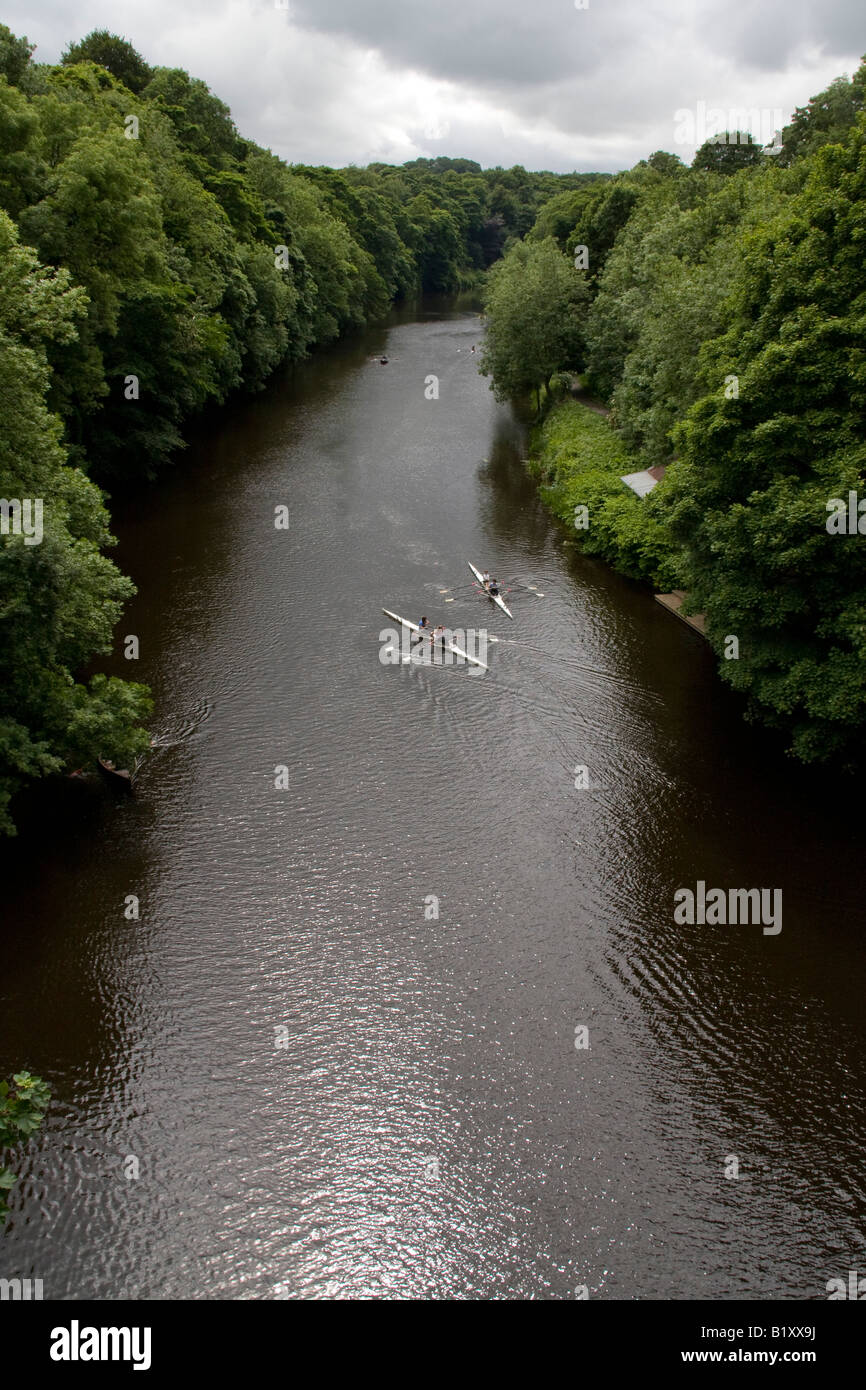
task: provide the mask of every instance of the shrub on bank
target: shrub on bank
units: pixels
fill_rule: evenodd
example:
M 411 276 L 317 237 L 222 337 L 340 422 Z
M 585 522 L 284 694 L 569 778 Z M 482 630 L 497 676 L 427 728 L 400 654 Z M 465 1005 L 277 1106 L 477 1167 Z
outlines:
M 598 556 L 624 574 L 665 591 L 678 586 L 675 548 L 659 515 L 655 491 L 641 499 L 621 480 L 623 475 L 640 471 L 643 464 L 630 456 L 604 417 L 576 401 L 567 401 L 555 406 L 531 434 L 529 471 L 539 480 L 542 499 L 563 522 L 574 529 L 576 507 L 587 507 L 588 527 L 573 531 L 584 553 Z

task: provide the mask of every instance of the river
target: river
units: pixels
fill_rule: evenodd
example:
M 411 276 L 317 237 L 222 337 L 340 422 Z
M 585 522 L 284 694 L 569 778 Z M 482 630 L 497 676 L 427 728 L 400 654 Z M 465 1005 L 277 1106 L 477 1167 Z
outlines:
M 107 669 L 153 687 L 155 747 L 129 800 L 67 782 L 4 854 L 0 1070 L 26 1066 L 49 1081 L 55 1098 L 43 1131 L 19 1161 L 13 1214 L 0 1241 L 0 1275 L 42 1277 L 47 1299 L 355 1297 L 817 1299 L 863 1257 L 864 909 L 859 831 L 838 784 L 788 763 L 766 736 L 746 726 L 703 641 L 635 586 L 583 557 L 542 507 L 522 465 L 524 429 L 477 373 L 478 314 L 467 300 L 424 302 L 278 378 L 265 393 L 204 426 L 173 473 L 116 506 L 117 562 L 138 584 Z M 491 632 L 488 672 L 380 662 L 381 607 Z M 674 893 L 697 885 L 782 889 L 783 929 L 676 924 Z M 468 559 L 507 581 L 513 623 L 473 590 Z M 123 660 L 121 636 L 140 637 L 140 661 Z M 274 528 L 276 506 L 289 507 L 289 530 Z

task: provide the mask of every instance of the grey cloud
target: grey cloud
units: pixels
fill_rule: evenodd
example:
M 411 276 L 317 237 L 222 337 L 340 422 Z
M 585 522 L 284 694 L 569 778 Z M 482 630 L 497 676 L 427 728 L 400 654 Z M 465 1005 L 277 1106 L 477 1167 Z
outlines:
M 693 151 L 674 144 L 675 111 L 703 101 L 711 108 L 782 108 L 785 118 L 836 75 L 856 68 L 863 46 L 862 0 L 775 0 L 726 8 L 714 0 L 589 0 L 589 10 L 576 10 L 572 0 L 291 0 L 289 14 L 276 12 L 273 0 L 59 0 L 5 0 L 4 22 L 39 43 L 38 59 L 55 62 L 66 43 L 102 26 L 126 35 L 151 63 L 184 66 L 230 104 L 240 130 L 292 161 L 341 164 L 379 159 L 400 162 L 419 153 L 464 155 L 486 164 L 612 170 L 630 166 L 659 147 L 674 150 L 688 161 Z M 436 139 L 435 127 L 447 121 L 448 134 Z
M 770 73 L 781 70 L 801 52 L 810 49 L 828 59 L 862 54 L 866 48 L 866 11 L 861 0 L 828 0 L 819 4 L 814 0 L 769 0 L 762 4 L 741 6 L 728 13 L 720 11 L 714 29 L 721 20 L 725 32 L 721 37 L 726 55 L 752 68 Z
M 534 0 L 530 3 L 499 3 L 495 0 L 435 0 L 431 3 L 401 0 L 373 0 L 365 5 L 352 0 L 292 0 L 292 16 L 298 23 L 315 30 L 343 35 L 360 44 L 374 46 L 392 62 L 441 78 L 497 88 L 543 83 L 588 71 L 611 60 L 612 24 L 621 56 L 634 46 L 637 32 L 628 23 L 620 24 L 601 0 L 588 10 L 577 12 L 572 0 Z M 640 13 L 638 0 L 619 0 L 616 10 Z
M 783 69 L 796 54 L 811 48 L 831 58 L 859 52 L 866 45 L 863 0 L 768 0 L 753 4 L 721 5 L 715 0 L 589 0 L 589 9 L 577 11 L 572 0 L 520 0 L 520 4 L 493 0 L 357 0 L 291 0 L 294 20 L 315 30 L 345 35 L 360 44 L 373 46 L 394 62 L 438 77 L 496 87 L 528 86 L 607 69 L 627 83 L 633 68 L 640 70 L 642 48 L 646 43 L 673 44 L 669 59 L 687 64 L 699 50 L 773 72 Z M 675 48 L 678 38 L 688 40 L 678 55 Z

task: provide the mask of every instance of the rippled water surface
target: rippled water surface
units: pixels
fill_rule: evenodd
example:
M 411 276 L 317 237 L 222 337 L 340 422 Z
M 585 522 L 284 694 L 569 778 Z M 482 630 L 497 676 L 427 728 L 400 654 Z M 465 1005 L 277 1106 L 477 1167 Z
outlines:
M 131 801 L 113 802 L 102 787 L 63 786 L 42 827 L 5 853 L 0 1068 L 28 1066 L 50 1081 L 55 1098 L 45 1130 L 20 1162 L 14 1214 L 0 1243 L 0 1274 L 43 1277 L 46 1297 L 562 1297 L 653 1298 L 825 1298 L 825 1281 L 863 1263 L 864 929 L 858 830 L 839 789 L 789 765 L 742 723 L 702 641 L 634 586 L 579 555 L 541 507 L 522 467 L 523 431 L 475 371 L 480 322 L 471 308 L 433 304 L 315 360 L 209 427 L 168 479 L 117 507 L 118 561 L 140 586 L 120 628 L 142 640 L 136 676 L 154 688 L 156 745 Z M 380 663 L 381 606 L 495 634 L 487 673 Z M 674 924 L 674 891 L 702 879 L 710 886 L 782 888 L 783 930 Z M 507 579 L 513 623 L 473 590 L 469 558 Z M 140 897 L 140 921 L 124 920 L 127 895 Z M 273 528 L 278 504 L 290 507 L 289 532 Z M 427 374 L 439 376 L 439 400 L 424 398 Z M 273 786 L 277 766 L 288 768 L 288 789 Z

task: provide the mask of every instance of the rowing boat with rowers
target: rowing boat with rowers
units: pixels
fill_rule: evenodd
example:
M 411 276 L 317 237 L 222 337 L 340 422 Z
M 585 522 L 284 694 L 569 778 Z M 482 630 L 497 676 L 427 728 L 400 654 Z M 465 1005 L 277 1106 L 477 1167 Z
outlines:
M 430 635 L 432 638 L 432 632 L 421 628 L 419 624 L 406 619 L 388 610 L 383 608 L 383 613 L 390 618 L 401 625 L 425 636 Z M 472 656 L 452 642 L 445 641 L 444 645 L 447 650 L 475 665 L 483 669 L 488 669 L 487 664 L 479 659 Z
M 131 792 L 133 788 L 133 775 L 129 770 L 116 768 L 111 760 L 102 758 L 97 758 L 97 765 L 100 772 L 108 783 L 118 791 Z
M 491 592 L 489 581 L 485 581 L 483 575 L 471 562 L 467 562 L 470 569 L 479 583 L 490 598 L 505 612 L 508 617 L 513 619 L 513 615 L 498 592 Z

